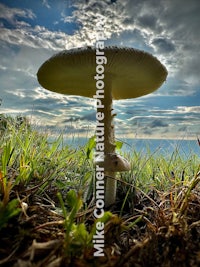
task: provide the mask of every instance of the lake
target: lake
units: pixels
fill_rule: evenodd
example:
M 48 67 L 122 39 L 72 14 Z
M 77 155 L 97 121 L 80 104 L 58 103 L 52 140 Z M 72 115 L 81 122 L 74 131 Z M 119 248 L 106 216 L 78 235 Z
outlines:
M 123 142 L 122 151 L 131 153 L 131 151 L 135 150 L 138 152 L 145 153 L 150 152 L 151 154 L 160 155 L 158 154 L 167 155 L 172 155 L 172 153 L 177 153 L 177 150 L 180 155 L 185 157 L 187 158 L 192 155 L 195 154 L 199 156 L 200 156 L 200 147 L 197 140 L 186 140 L 182 139 L 178 140 L 156 139 L 139 139 L 133 138 L 135 139 L 121 139 L 119 140 Z M 79 137 L 75 138 L 64 139 L 64 143 L 67 144 L 71 145 L 74 147 L 79 147 L 84 145 L 89 140 L 86 138 Z

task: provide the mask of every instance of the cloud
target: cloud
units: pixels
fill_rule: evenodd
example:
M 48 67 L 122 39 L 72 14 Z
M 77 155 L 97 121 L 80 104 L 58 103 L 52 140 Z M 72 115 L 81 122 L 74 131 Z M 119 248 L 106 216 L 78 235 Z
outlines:
M 200 116 L 200 106 L 178 106 L 177 109 L 177 113 L 186 114 L 186 113 L 190 113 L 199 114 Z
M 157 20 L 155 16 L 151 16 L 153 15 L 147 13 L 147 14 L 142 15 L 137 18 L 138 24 L 140 27 L 145 28 L 153 29 L 156 28 L 157 22 Z
M 44 27 L 38 26 L 33 27 L 35 28 L 30 28 L 12 29 L 2 28 L 1 31 L 0 41 L 6 42 L 13 45 L 17 45 L 21 44 L 26 47 L 39 48 L 43 48 L 51 50 L 63 50 L 66 48 L 71 48 L 76 45 L 76 41 L 74 37 L 68 35 L 62 32 L 56 31 L 58 32 L 53 32 L 49 30 Z
M 171 41 L 164 38 L 157 38 L 153 39 L 152 43 L 155 47 L 155 51 L 156 50 L 160 53 L 165 53 L 163 54 L 173 52 L 175 51 L 175 47 L 171 42 Z
M 47 8 L 50 9 L 51 7 L 48 2 L 48 0 L 42 0 L 42 4 Z
M 52 31 L 43 26 L 38 25 L 32 26 L 23 19 L 30 19 L 35 21 L 36 17 L 32 10 L 28 9 L 10 8 L 5 5 L 0 4 L 0 11 L 1 27 L 0 42 L 13 45 L 36 48 L 42 48 L 59 51 L 60 50 L 69 49 L 73 47 L 83 46 L 92 42 L 88 38 L 84 40 L 79 33 L 72 35 L 67 34 L 61 31 Z M 47 1 L 43 1 L 43 5 L 45 5 L 49 10 L 50 7 Z M 7 22 L 9 24 L 7 27 Z
M 168 79 L 177 75 L 185 82 L 189 84 L 198 84 L 200 68 L 198 59 L 200 53 L 198 44 L 200 40 L 200 30 L 198 26 L 200 21 L 199 14 L 199 5 L 197 0 L 192 0 L 188 3 L 179 0 L 169 1 L 169 0 L 157 2 L 153 0 L 149 1 L 128 0 L 124 2 L 118 1 L 105 1 L 97 2 L 92 0 L 84 1 L 77 0 L 70 3 L 73 8 L 71 15 L 63 13 L 60 19 L 67 23 L 73 23 L 79 26 L 72 36 L 60 31 L 50 31 L 44 26 L 37 25 L 33 27 L 29 25 L 22 25 L 13 29 L 2 27 L 0 37 L 2 41 L 12 44 L 23 44 L 24 46 L 36 48 L 43 48 L 51 50 L 60 50 L 89 45 L 93 45 L 96 40 L 96 30 L 95 26 L 100 16 L 105 20 L 104 33 L 107 39 L 107 43 L 118 45 L 134 46 L 141 49 L 144 49 L 154 54 L 166 65 L 169 72 Z M 14 22 L 19 21 L 18 16 L 34 20 L 35 14 L 29 9 L 21 9 L 9 8 L 4 5 L 0 5 L 5 12 L 5 15 L 0 15 L 6 20 Z M 42 3 L 49 6 L 47 0 Z
M 104 33 L 107 39 L 105 43 L 111 45 L 120 45 L 134 47 L 148 51 L 158 57 L 167 68 L 169 73 L 166 83 L 155 93 L 138 99 L 113 102 L 117 113 L 116 122 L 116 131 L 121 134 L 133 134 L 137 133 L 154 135 L 177 130 L 184 130 L 184 122 L 190 131 L 191 124 L 196 124 L 192 127 L 195 132 L 199 131 L 198 121 L 199 115 L 198 99 L 200 64 L 199 65 L 200 51 L 199 47 L 200 39 L 200 8 L 199 1 L 193 0 L 189 2 L 178 0 L 163 0 L 159 1 L 155 0 L 99 1 L 91 0 L 86 1 L 78 0 L 67 2 L 68 6 L 53 23 L 65 23 L 67 27 L 72 24 L 76 26 L 72 34 L 68 34 L 63 30 L 52 31 L 47 24 L 37 24 L 37 14 L 31 9 L 10 8 L 0 3 L 0 11 L 1 26 L 0 43 L 1 47 L 0 54 L 1 59 L 0 68 L 2 108 L 5 112 L 14 113 L 23 111 L 37 120 L 41 120 L 41 124 L 55 125 L 62 128 L 67 126 L 70 131 L 77 128 L 86 132 L 89 124 L 93 130 L 95 125 L 94 108 L 93 103 L 87 99 L 75 97 L 66 97 L 46 91 L 39 87 L 36 76 L 37 70 L 42 63 L 57 51 L 88 45 L 93 45 L 96 40 L 96 24 L 100 16 L 105 20 Z M 51 1 L 43 0 L 41 6 L 46 13 L 53 9 Z M 195 96 L 193 105 L 189 102 L 191 96 Z M 45 118 L 42 123 L 41 117 Z
M 152 128 L 163 127 L 167 127 L 168 125 L 166 122 L 160 119 L 156 119 L 152 121 L 148 126 L 148 127 Z
M 169 74 L 168 79 L 177 77 L 190 86 L 196 84 L 200 81 L 199 78 L 200 67 L 198 61 L 200 51 L 197 45 L 200 40 L 200 28 L 199 30 L 200 19 L 199 15 L 200 11 L 200 6 L 198 0 L 191 0 L 191 2 L 183 2 L 179 0 L 169 1 L 159 1 L 159 5 L 156 0 L 146 1 L 130 0 L 122 2 L 117 0 L 113 5 L 110 1 L 98 2 L 90 0 L 88 1 L 76 1 L 73 5 L 76 9 L 73 13 L 71 19 L 79 23 L 80 27 L 78 32 L 80 36 L 91 44 L 94 39 L 95 34 L 94 30 L 98 15 L 101 14 L 105 19 L 105 24 L 104 28 L 109 44 L 114 44 L 132 46 L 149 51 L 156 55 L 167 67 Z M 176 92 L 176 89 L 171 89 L 171 91 Z M 183 90 L 188 90 L 182 86 Z
M 29 9 L 25 9 L 13 8 L 9 8 L 9 7 L 5 5 L 0 3 L 0 18 L 6 20 L 16 27 L 19 26 L 23 25 L 21 24 L 20 23 L 19 18 L 28 18 L 33 19 L 37 16 Z

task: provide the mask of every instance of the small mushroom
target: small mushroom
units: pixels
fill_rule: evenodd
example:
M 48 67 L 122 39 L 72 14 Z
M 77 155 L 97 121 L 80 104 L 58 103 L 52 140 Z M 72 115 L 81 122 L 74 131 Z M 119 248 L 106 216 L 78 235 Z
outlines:
M 113 114 L 112 100 L 135 98 L 148 94 L 159 88 L 166 79 L 167 75 L 167 71 L 157 58 L 146 52 L 132 48 L 114 47 L 105 47 L 102 52 L 106 58 L 104 70 L 104 98 L 101 99 L 103 107 L 96 110 L 104 113 L 104 154 L 104 163 L 101 163 L 105 170 L 106 182 L 105 201 L 105 205 L 108 206 L 114 203 L 116 198 L 116 186 L 115 173 L 119 171 L 125 171 L 130 170 L 130 164 L 119 155 L 115 154 L 115 142 L 113 118 L 117 114 Z M 45 62 L 39 69 L 37 75 L 39 83 L 46 89 L 60 93 L 70 95 L 78 95 L 88 97 L 93 97 L 96 93 L 96 82 L 94 78 L 96 73 L 96 48 L 83 48 L 81 49 L 74 49 L 58 53 Z M 95 163 L 99 165 L 102 160 L 97 158 Z

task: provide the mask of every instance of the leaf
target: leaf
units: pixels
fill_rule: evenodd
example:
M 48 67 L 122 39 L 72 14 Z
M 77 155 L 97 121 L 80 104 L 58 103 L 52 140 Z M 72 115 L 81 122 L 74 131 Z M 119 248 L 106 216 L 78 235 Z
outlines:
M 77 226 L 77 230 L 76 228 L 77 232 L 76 233 L 78 238 L 85 243 L 86 243 L 89 238 L 89 234 L 84 223 L 79 224 Z
M 77 195 L 75 191 L 76 190 L 70 190 L 67 194 L 66 198 L 67 202 L 70 207 L 71 208 L 72 208 L 76 205 L 77 201 Z
M 91 137 L 85 147 L 86 147 L 86 151 L 87 159 L 91 159 L 92 158 L 92 154 L 94 147 L 95 149 L 96 143 L 95 136 L 94 136 L 92 137 Z
M 92 238 L 96 231 L 96 226 L 97 222 L 101 222 L 105 224 L 112 219 L 113 214 L 109 211 L 105 211 L 107 212 L 104 212 L 103 216 L 100 218 L 96 220 L 95 221 L 90 234 L 90 238 Z
M 12 199 L 6 206 L 2 203 L 4 202 L 0 202 L 0 229 L 4 227 L 8 222 L 11 218 L 16 216 L 22 211 L 20 210 L 22 209 L 18 208 L 19 203 L 18 199 Z
M 123 146 L 123 142 L 118 140 L 118 141 L 115 142 L 116 148 L 116 149 L 121 150 L 122 146 Z

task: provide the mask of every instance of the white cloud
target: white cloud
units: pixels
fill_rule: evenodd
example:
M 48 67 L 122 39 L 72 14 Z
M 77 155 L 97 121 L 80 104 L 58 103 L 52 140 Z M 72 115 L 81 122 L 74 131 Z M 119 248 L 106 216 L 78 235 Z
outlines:
M 181 114 L 190 113 L 195 113 L 200 115 L 200 106 L 180 106 L 178 107 L 177 108 L 177 113 L 183 113 Z
M 8 21 L 12 24 L 16 26 L 20 25 L 22 25 L 17 23 L 21 23 L 18 21 L 18 17 L 24 18 L 28 18 L 33 19 L 36 17 L 34 13 L 29 9 L 28 9 L 10 8 L 5 5 L 0 3 L 0 18 L 6 19 Z
M 51 7 L 48 2 L 48 0 L 42 0 L 42 4 L 47 8 L 50 9 Z

